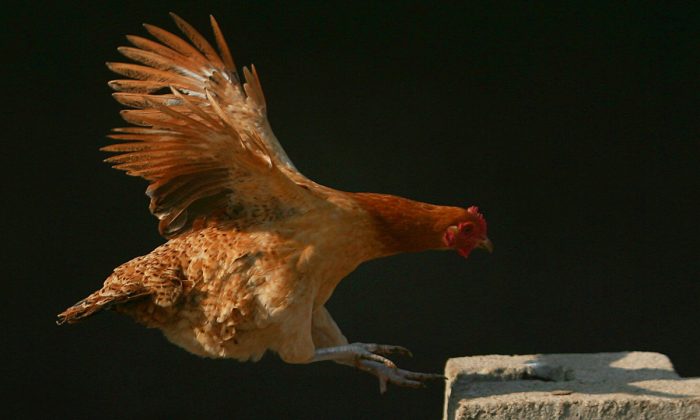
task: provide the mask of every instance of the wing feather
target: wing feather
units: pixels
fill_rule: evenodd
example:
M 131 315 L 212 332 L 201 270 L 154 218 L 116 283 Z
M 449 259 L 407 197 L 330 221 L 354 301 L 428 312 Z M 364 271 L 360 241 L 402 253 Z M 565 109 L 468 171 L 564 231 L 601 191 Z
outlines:
M 305 211 L 324 200 L 310 188 L 302 188 L 299 184 L 315 185 L 298 173 L 270 129 L 266 114 L 266 104 L 256 67 L 242 69 L 246 81 L 241 85 L 228 46 L 215 19 L 210 17 L 218 52 L 196 29 L 176 15 L 170 14 L 189 42 L 168 31 L 148 24 L 143 25 L 156 41 L 132 35 L 126 37 L 133 46 L 118 48 L 123 55 L 136 63 L 107 63 L 111 70 L 128 78 L 110 81 L 109 85 L 116 91 L 113 95 L 117 101 L 131 109 L 120 111 L 124 120 L 136 126 L 113 129 L 109 137 L 117 142 L 100 149 L 117 154 L 105 160 L 129 175 L 142 177 L 150 182 L 146 192 L 150 200 L 149 210 L 160 219 L 159 230 L 166 237 L 176 236 L 192 227 L 196 219 L 213 215 L 230 219 L 242 227 L 257 224 Z
M 150 93 L 159 90 L 166 86 L 165 84 L 151 81 L 133 80 L 114 80 L 109 82 L 109 85 L 113 90 L 118 91 L 140 93 Z
M 170 32 L 149 24 L 143 24 L 144 28 L 153 36 L 177 52 L 187 57 L 203 63 L 207 61 L 206 59 L 198 50 L 178 36 Z
M 219 55 L 205 38 L 192 26 L 177 15 L 171 12 L 170 15 L 174 20 L 179 29 L 185 34 L 198 50 L 202 52 L 209 61 L 216 67 L 225 68 L 225 66 Z
M 196 72 L 199 69 L 183 65 L 173 58 L 165 57 L 157 53 L 147 51 L 132 47 L 118 47 L 118 51 L 124 56 L 142 64 L 156 69 L 175 72 L 187 77 L 190 77 L 199 80 L 205 80 Z
M 243 68 L 244 77 L 246 82 L 244 85 L 244 89 L 247 95 L 253 99 L 263 110 L 266 106 L 264 96 L 260 82 L 254 65 L 250 67 L 252 67 L 252 72 L 246 67 Z
M 227 43 L 214 16 L 210 15 L 210 22 L 214 33 L 217 46 L 221 54 L 226 68 L 231 69 L 236 69 L 235 63 L 231 54 Z

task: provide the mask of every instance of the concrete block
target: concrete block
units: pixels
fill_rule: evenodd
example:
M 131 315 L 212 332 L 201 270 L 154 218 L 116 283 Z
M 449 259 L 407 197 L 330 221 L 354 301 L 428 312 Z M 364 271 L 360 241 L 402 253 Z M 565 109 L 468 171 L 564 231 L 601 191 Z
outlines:
M 449 359 L 444 370 L 447 379 L 444 414 L 444 420 L 492 419 L 700 419 L 700 378 L 680 378 L 675 372 L 669 359 L 663 354 L 647 352 L 622 352 L 618 353 L 518 355 L 514 356 L 496 355 L 466 357 Z

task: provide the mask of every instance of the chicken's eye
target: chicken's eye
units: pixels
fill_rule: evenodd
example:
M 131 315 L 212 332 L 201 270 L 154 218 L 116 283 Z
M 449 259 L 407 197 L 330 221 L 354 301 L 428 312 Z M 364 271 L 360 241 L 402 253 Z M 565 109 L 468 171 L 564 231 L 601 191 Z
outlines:
M 469 233 L 473 230 L 473 226 L 470 222 L 470 224 L 466 224 L 461 227 L 461 232 L 465 234 Z

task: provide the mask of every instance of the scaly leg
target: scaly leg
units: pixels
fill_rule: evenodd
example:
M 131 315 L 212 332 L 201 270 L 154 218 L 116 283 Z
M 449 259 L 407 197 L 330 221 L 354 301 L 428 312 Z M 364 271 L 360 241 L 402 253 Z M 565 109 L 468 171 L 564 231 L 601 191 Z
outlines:
M 385 357 L 392 354 L 397 354 L 411 356 L 410 350 L 399 346 L 383 345 L 368 343 L 353 343 L 332 347 L 328 347 L 316 349 L 314 358 L 310 361 L 314 362 L 330 360 L 338 362 L 352 360 L 356 361 L 361 360 L 371 360 L 390 368 L 396 368 L 396 366 L 392 361 Z
M 314 311 L 313 322 L 313 337 L 316 348 L 314 358 L 309 362 L 324 361 L 333 361 L 337 363 L 352 366 L 374 375 L 379 379 L 380 393 L 386 392 L 388 382 L 396 385 L 416 388 L 425 386 L 424 382 L 430 380 L 444 379 L 443 375 L 413 372 L 397 368 L 395 364 L 385 356 L 396 354 L 406 356 L 411 356 L 411 352 L 404 347 L 388 345 L 357 343 L 349 344 L 328 312 L 323 306 Z

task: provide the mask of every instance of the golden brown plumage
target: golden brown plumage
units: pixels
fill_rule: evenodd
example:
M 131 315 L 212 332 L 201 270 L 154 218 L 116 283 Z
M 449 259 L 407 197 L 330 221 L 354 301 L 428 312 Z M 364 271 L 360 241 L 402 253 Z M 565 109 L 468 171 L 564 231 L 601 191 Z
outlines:
M 110 81 L 116 100 L 134 109 L 122 111 L 123 118 L 135 126 L 115 129 L 110 138 L 120 141 L 102 149 L 117 154 L 107 159 L 114 167 L 149 180 L 150 211 L 160 220 L 159 230 L 169 241 L 145 256 L 138 257 L 116 268 L 100 289 L 59 315 L 59 323 L 72 323 L 107 307 L 126 314 L 144 325 L 161 329 L 169 340 L 197 355 L 255 361 L 270 349 L 290 364 L 327 360 L 356 366 L 379 376 L 383 391 L 387 381 L 414 387 L 436 376 L 402 371 L 384 356 L 406 350 L 400 347 L 348 343 L 324 306 L 337 284 L 363 261 L 394 254 L 432 249 L 456 249 L 465 257 L 474 247 L 490 248 L 484 219 L 475 208 L 441 207 L 381 194 L 339 192 L 312 182 L 297 171 L 270 129 L 266 116 L 266 105 L 256 70 L 242 69 L 246 81 L 241 81 L 216 20 L 211 19 L 218 52 L 191 26 L 173 14 L 175 22 L 190 42 L 159 28 L 145 24 L 146 29 L 158 42 L 135 36 L 126 37 L 135 47 L 120 47 L 120 53 L 140 64 L 108 63 L 109 68 L 129 79 Z

